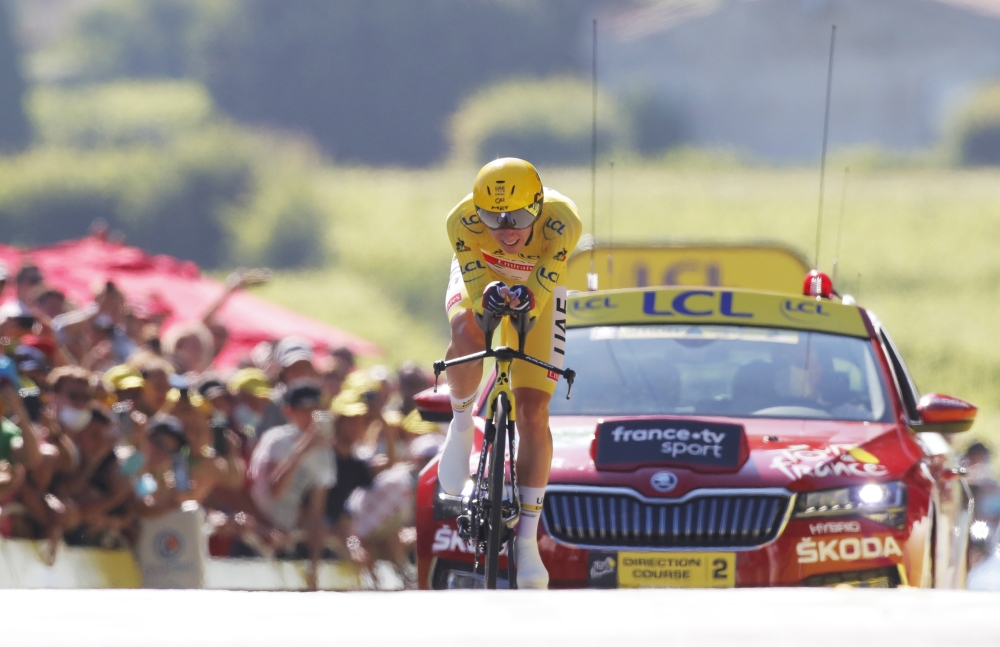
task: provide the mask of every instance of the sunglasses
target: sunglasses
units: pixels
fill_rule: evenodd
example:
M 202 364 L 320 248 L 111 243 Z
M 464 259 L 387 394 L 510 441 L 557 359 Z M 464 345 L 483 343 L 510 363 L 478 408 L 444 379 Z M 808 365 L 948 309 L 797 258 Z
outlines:
M 540 205 L 531 205 L 536 208 L 534 213 L 528 208 L 524 208 L 507 212 L 491 212 L 477 207 L 477 214 L 484 225 L 493 230 L 504 229 L 524 229 L 532 226 L 534 223 L 540 210 Z

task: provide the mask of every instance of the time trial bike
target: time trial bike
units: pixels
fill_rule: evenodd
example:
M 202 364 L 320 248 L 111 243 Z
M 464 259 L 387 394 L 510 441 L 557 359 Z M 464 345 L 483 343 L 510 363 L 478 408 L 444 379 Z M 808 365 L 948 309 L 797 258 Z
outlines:
M 526 338 L 533 324 L 527 315 L 510 311 L 499 314 L 488 312 L 478 319 L 486 340 L 486 350 L 450 360 L 434 362 L 435 389 L 439 375 L 449 367 L 488 358 L 496 359 L 495 378 L 488 398 L 483 442 L 471 492 L 463 497 L 462 512 L 457 518 L 458 532 L 462 540 L 473 542 L 474 556 L 473 573 L 478 574 L 481 557 L 485 555 L 483 576 L 485 589 L 497 589 L 500 556 L 505 543 L 507 547 L 508 586 L 516 589 L 516 569 L 514 545 L 514 530 L 519 519 L 520 511 L 515 463 L 515 399 L 511 383 L 513 361 L 518 360 L 534 364 L 566 379 L 568 400 L 576 374 L 570 368 L 559 368 L 524 353 Z M 518 350 L 503 345 L 491 348 L 493 334 L 504 318 L 508 316 L 518 337 Z M 501 345 L 506 343 L 502 330 Z

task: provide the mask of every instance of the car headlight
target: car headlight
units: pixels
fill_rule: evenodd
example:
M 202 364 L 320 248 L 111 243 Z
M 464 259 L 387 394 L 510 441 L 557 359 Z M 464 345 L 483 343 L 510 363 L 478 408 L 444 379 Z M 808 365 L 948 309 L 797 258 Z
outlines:
M 869 483 L 862 485 L 818 491 L 804 492 L 797 495 L 794 517 L 799 518 L 810 518 L 840 516 L 861 516 L 886 525 L 897 526 L 905 520 L 906 497 L 906 486 L 901 481 L 880 483 Z

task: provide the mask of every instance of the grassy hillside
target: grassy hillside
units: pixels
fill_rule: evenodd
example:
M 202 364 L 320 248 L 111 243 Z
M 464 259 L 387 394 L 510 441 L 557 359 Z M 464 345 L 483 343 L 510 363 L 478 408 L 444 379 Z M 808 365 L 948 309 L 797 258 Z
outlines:
M 852 170 L 847 196 L 840 261 L 840 290 L 856 294 L 862 304 L 878 313 L 899 345 L 921 390 L 945 392 L 970 399 L 985 410 L 979 433 L 988 432 L 1000 406 L 995 395 L 1000 386 L 1000 347 L 993 342 L 1000 310 L 1000 257 L 992 248 L 1000 238 L 1000 171 L 929 170 Z M 390 364 L 409 358 L 427 361 L 442 355 L 446 330 L 442 304 L 450 253 L 443 231 L 444 214 L 468 191 L 476 169 L 444 169 L 420 171 L 331 168 L 317 180 L 329 209 L 329 242 L 337 258 L 329 270 L 282 274 L 263 295 L 303 312 L 354 331 L 384 345 Z M 722 167 L 678 168 L 672 165 L 619 165 L 614 172 L 615 240 L 780 241 L 812 257 L 815 238 L 818 179 L 815 170 Z M 576 199 L 590 231 L 590 169 L 541 169 L 545 183 Z M 835 254 L 842 173 L 829 175 L 821 264 L 829 272 Z M 598 181 L 598 239 L 608 234 L 611 190 L 609 171 L 603 168 Z

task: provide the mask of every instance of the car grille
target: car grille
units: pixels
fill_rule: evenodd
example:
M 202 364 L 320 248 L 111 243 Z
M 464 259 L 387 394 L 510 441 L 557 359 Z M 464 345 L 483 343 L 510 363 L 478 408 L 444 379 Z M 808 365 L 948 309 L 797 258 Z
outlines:
M 779 533 L 789 506 L 789 495 L 777 492 L 735 492 L 698 494 L 681 500 L 650 501 L 627 491 L 603 491 L 597 488 L 582 490 L 554 490 L 550 488 L 546 495 L 543 511 L 547 531 L 555 538 L 566 543 L 598 547 L 647 548 L 752 548 L 773 540 Z

